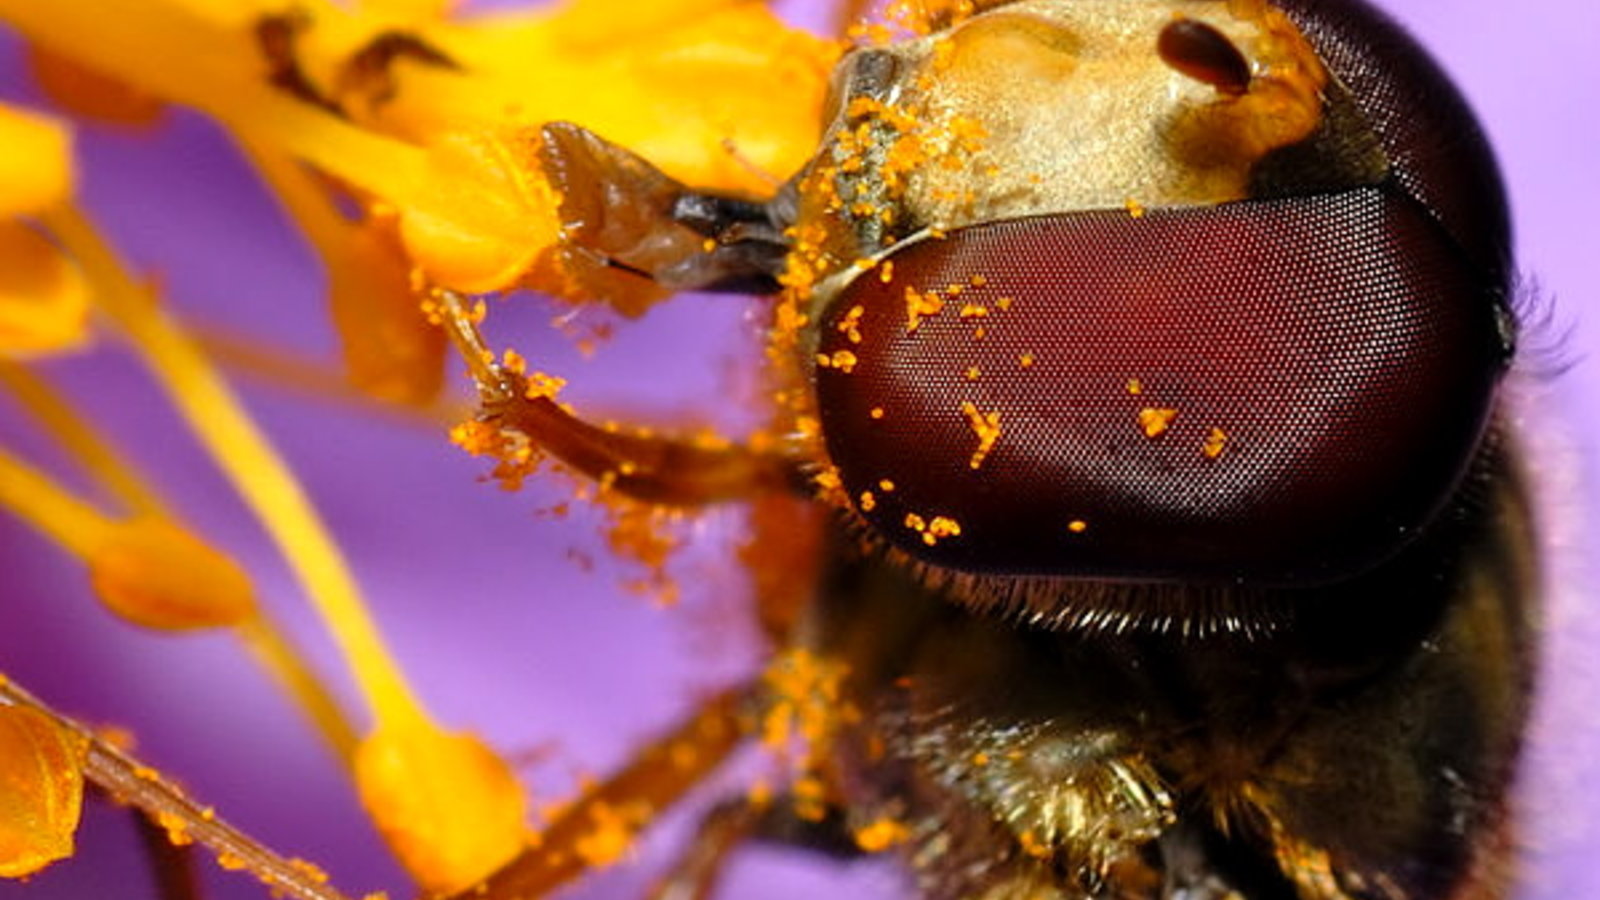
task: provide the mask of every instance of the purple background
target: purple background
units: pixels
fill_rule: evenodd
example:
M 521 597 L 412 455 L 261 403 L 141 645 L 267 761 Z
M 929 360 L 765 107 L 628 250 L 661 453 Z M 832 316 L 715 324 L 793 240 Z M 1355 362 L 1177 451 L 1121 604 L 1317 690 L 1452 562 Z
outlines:
M 664 613 L 619 588 L 625 573 L 597 546 L 595 516 L 554 521 L 533 512 L 564 495 L 550 483 L 510 496 L 477 481 L 483 467 L 450 447 L 438 433 L 245 381 L 241 393 L 303 479 L 347 551 L 393 645 L 430 707 L 451 725 L 478 730 L 504 751 L 541 757 L 526 772 L 541 801 L 555 799 L 577 774 L 609 771 L 636 741 L 681 716 L 698 693 L 731 680 L 755 662 L 740 571 L 730 558 L 738 514 L 719 511 L 696 525 L 696 551 L 680 560 L 684 606 Z M 1587 0 L 1508 4 L 1500 0 L 1396 0 L 1387 4 L 1457 76 L 1497 144 L 1511 189 L 1522 271 L 1554 305 L 1561 357 L 1577 364 L 1557 379 L 1526 379 L 1523 432 L 1534 439 L 1553 581 L 1542 690 L 1521 794 L 1527 851 L 1522 898 L 1600 897 L 1600 792 L 1600 672 L 1588 648 L 1600 639 L 1600 610 L 1584 610 L 1585 561 L 1595 546 L 1578 514 L 1592 506 L 1597 367 L 1587 359 L 1600 336 L 1586 304 L 1598 285 L 1587 206 L 1600 201 L 1595 48 L 1600 10 Z M 75 716 L 133 729 L 143 754 L 272 847 L 319 862 L 351 894 L 387 887 L 397 899 L 409 895 L 356 808 L 346 781 L 299 719 L 227 638 L 150 635 L 110 619 L 86 593 L 81 567 L 23 527 L 0 517 L 0 668 Z M 163 280 L 174 306 L 197 320 L 238 328 L 330 358 L 333 344 L 318 304 L 320 277 L 313 259 L 209 125 L 184 115 L 145 138 L 89 127 L 81 139 L 84 198 L 125 255 Z M 739 408 L 723 400 L 727 375 L 753 361 L 749 306 L 737 299 L 684 299 L 624 328 L 589 362 L 542 324 L 555 310 L 536 299 L 518 298 L 493 316 L 496 338 L 574 382 L 566 396 L 584 408 L 639 410 L 664 422 L 690 415 L 739 426 Z M 343 674 L 280 561 L 137 367 L 116 350 L 93 361 L 51 365 L 51 371 L 151 472 L 204 534 L 248 561 L 262 594 L 327 674 Z M 26 887 L 0 882 L 0 900 L 148 896 L 124 812 L 91 804 L 76 860 L 53 868 Z M 894 867 L 879 863 L 839 866 L 760 847 L 736 857 L 725 897 L 898 897 L 906 892 Z M 568 896 L 637 897 L 683 828 L 686 811 L 641 849 L 638 863 L 601 873 Z M 43 444 L 0 399 L 0 443 L 40 456 Z M 11 39 L 0 44 L 0 94 L 30 97 Z M 218 898 L 264 897 L 260 887 L 207 865 Z M 572 560 L 574 550 L 601 561 L 591 573 Z

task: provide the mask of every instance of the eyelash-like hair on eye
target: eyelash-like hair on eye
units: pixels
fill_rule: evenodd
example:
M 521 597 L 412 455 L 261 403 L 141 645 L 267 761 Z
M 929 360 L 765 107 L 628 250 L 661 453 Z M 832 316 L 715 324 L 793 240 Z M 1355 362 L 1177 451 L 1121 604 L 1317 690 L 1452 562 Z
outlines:
M 1558 379 L 1584 360 L 1584 354 L 1577 349 L 1577 320 L 1565 313 L 1552 295 L 1544 291 L 1536 276 L 1521 274 L 1514 279 L 1511 290 L 1510 308 L 1517 324 L 1517 344 L 1514 371 L 1539 383 L 1547 383 Z

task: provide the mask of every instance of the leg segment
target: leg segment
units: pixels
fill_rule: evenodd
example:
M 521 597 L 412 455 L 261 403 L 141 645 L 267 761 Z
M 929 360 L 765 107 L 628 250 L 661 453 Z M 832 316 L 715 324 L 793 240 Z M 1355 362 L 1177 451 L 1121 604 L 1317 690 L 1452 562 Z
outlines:
M 675 439 L 652 434 L 607 429 L 585 422 L 547 396 L 530 395 L 527 378 L 496 365 L 461 296 L 441 290 L 436 295 L 435 312 L 469 366 L 482 394 L 484 422 L 516 433 L 581 474 L 637 500 L 671 506 L 694 506 L 752 497 L 805 483 L 794 456 L 724 443 Z
M 781 844 L 814 851 L 839 859 L 856 859 L 863 853 L 848 831 L 842 811 L 831 808 L 819 821 L 809 821 L 794 814 L 795 803 L 792 798 L 780 797 L 763 801 L 746 798 L 737 798 L 718 804 L 702 819 L 694 839 L 672 869 L 650 894 L 649 900 L 707 900 L 711 898 L 731 852 L 744 842 L 753 840 Z
M 611 862 L 627 848 L 631 836 L 711 773 L 743 739 L 748 730 L 742 719 L 753 695 L 749 689 L 728 691 L 713 697 L 674 730 L 645 748 L 619 773 L 585 793 L 549 825 L 538 842 L 480 884 L 463 892 L 451 900 L 519 900 L 543 896 L 590 869 Z

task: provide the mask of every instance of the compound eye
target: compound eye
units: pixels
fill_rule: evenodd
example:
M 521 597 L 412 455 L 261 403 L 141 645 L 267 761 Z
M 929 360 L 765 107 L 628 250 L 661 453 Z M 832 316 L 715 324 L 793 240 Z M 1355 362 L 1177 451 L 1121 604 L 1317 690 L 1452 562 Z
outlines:
M 1406 546 L 1452 496 L 1479 443 L 1504 360 L 1496 287 L 1463 257 L 1424 208 L 1389 185 L 1325 195 L 1150 212 L 1083 212 L 983 224 L 905 246 L 845 288 L 826 313 L 815 378 L 826 446 L 858 511 L 885 540 L 934 565 L 967 572 L 1149 580 L 1212 579 L 1286 585 L 1317 584 L 1358 574 Z

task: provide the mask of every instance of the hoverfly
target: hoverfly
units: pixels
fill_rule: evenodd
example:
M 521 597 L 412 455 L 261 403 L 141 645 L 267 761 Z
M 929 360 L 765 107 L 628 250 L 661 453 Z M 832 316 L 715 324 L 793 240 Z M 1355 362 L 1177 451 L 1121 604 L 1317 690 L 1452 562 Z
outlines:
M 1086 474 L 1063 474 L 1049 484 L 1070 483 L 1073 497 L 1105 494 L 1080 510 L 1015 512 L 1039 492 L 1038 471 L 1005 459 L 1008 435 L 1038 442 L 1025 416 L 999 409 L 998 436 L 980 459 L 994 410 L 956 394 L 1015 358 L 1018 370 L 1040 373 L 1051 395 L 1069 383 L 1046 359 L 1088 339 L 1073 331 L 1038 338 L 1038 349 L 1005 341 L 999 322 L 1009 312 L 1023 317 L 1051 295 L 1026 285 L 1004 285 L 1008 274 L 1002 251 L 989 251 L 984 230 L 995 220 L 1030 218 L 1048 210 L 1002 207 L 968 215 L 950 212 L 968 201 L 949 185 L 926 187 L 917 207 L 882 234 L 878 209 L 855 215 L 850 248 L 817 296 L 813 328 L 800 334 L 807 366 L 827 358 L 814 375 L 828 456 L 838 467 L 852 529 L 837 539 L 827 593 L 807 623 L 808 646 L 844 657 L 858 677 L 854 705 L 866 711 L 866 723 L 841 736 L 845 836 L 883 820 L 906 827 L 922 890 L 932 896 L 1010 896 L 1059 887 L 1070 897 L 1090 891 L 1225 896 L 1445 896 L 1466 863 L 1470 843 L 1491 834 L 1522 699 L 1512 689 L 1495 698 L 1498 722 L 1463 712 L 1483 695 L 1427 706 L 1433 718 L 1404 715 L 1425 689 L 1447 693 L 1481 676 L 1492 694 L 1517 683 L 1527 663 L 1514 652 L 1459 675 L 1427 676 L 1401 690 L 1393 670 L 1425 651 L 1450 657 L 1456 644 L 1427 638 L 1462 613 L 1454 588 L 1434 597 L 1441 572 L 1474 565 L 1427 545 L 1482 541 L 1475 551 L 1502 544 L 1473 534 L 1503 520 L 1504 508 L 1457 504 L 1458 481 L 1437 475 L 1488 464 L 1467 461 L 1491 389 L 1483 382 L 1507 353 L 1505 317 L 1423 313 L 1424 333 L 1447 334 L 1449 346 L 1472 345 L 1466 358 L 1432 352 L 1426 339 L 1417 350 L 1438 383 L 1480 380 L 1478 402 L 1416 429 L 1410 459 L 1388 489 L 1412 491 L 1409 506 L 1399 512 L 1359 508 L 1371 490 L 1346 498 L 1324 492 L 1311 501 L 1289 491 L 1289 510 L 1328 504 L 1344 519 L 1284 552 L 1279 539 L 1289 540 L 1300 516 L 1274 516 L 1248 504 L 1261 499 L 1261 481 L 1240 492 L 1246 505 L 1227 518 L 1151 522 L 1153 534 L 1131 526 L 1162 498 L 1120 486 L 1116 491 Z M 1200 372 L 1159 363 L 1184 354 L 1170 347 L 1138 349 L 1159 321 L 1092 358 L 1129 372 L 1116 380 L 1115 401 L 1126 407 L 1135 438 L 1111 462 L 1094 459 L 1108 439 L 1091 424 L 1073 424 L 1087 448 L 1065 473 L 1123 463 L 1142 446 L 1167 450 L 1193 418 L 1211 416 L 1200 432 L 1188 434 L 1193 467 L 1237 459 L 1273 429 L 1249 419 L 1250 409 L 1208 404 L 1197 392 L 1178 400 L 1154 396 L 1173 381 L 1201 380 Z M 1316 150 L 1339 162 L 1328 176 L 1327 157 L 1282 162 L 1283 172 L 1245 188 L 1280 202 L 1283 218 L 1262 225 L 1262 232 L 1308 230 L 1286 199 L 1388 182 L 1394 149 L 1314 123 Z M 936 384 L 935 400 L 953 402 L 954 432 L 936 436 L 926 425 L 890 439 L 857 423 L 931 418 L 920 402 L 870 368 L 908 366 L 899 345 L 883 346 L 886 333 L 900 340 L 989 341 L 996 355 L 963 361 L 954 374 L 918 372 L 915 381 Z M 938 63 L 865 51 L 841 68 L 837 112 L 842 123 L 818 159 L 852 154 L 840 137 L 865 123 L 869 130 L 898 128 L 883 109 L 860 110 L 914 89 L 913 77 L 897 69 Z M 1226 27 L 1202 23 L 1175 31 L 1157 57 L 1219 95 L 1249 93 L 1228 45 L 1248 69 L 1252 59 Z M 1012 42 L 1051 44 L 1051 8 L 1082 5 L 1049 3 L 1000 4 L 951 29 L 986 59 Z M 1203 276 L 1207 261 L 1225 258 L 1231 242 L 1208 248 L 1204 230 L 1168 216 L 1156 195 L 1120 191 L 1104 227 L 1172 228 L 1163 240 L 1205 250 L 1174 268 Z M 755 251 L 735 253 L 733 281 L 778 277 L 763 228 L 774 214 L 696 194 L 725 247 L 740 240 L 722 240 L 725 227 L 754 237 Z M 1106 589 L 1074 606 L 1051 599 L 1067 593 L 1046 570 L 1050 558 L 1082 549 L 1086 576 L 1097 583 L 1125 584 L 1158 574 L 1165 582 L 1201 582 L 1208 586 L 1198 597 L 1163 588 Z M 1431 270 L 1460 254 L 1501 280 L 1505 247 L 1499 224 L 1463 238 L 1446 225 L 1448 250 L 1413 268 Z M 951 514 L 936 504 L 972 500 L 972 494 L 940 494 L 964 472 L 1017 473 L 992 510 L 979 503 Z M 1274 784 L 1283 794 L 1262 798 L 1265 788 L 1218 790 L 1223 762 L 1251 773 L 1268 757 L 1285 762 Z M 1394 704 L 1382 712 L 1352 712 L 1302 744 L 1287 739 L 1331 704 L 1358 705 L 1378 692 Z M 611 185 L 606 145 L 568 131 L 567 160 L 580 171 L 604 173 L 590 182 Z M 1217 381 L 1256 384 L 1282 373 L 1242 368 L 1272 336 L 1264 323 Z M 976 247 L 976 263 L 951 274 L 922 259 L 943 247 Z M 1429 233 L 1440 206 L 1458 193 L 1441 189 L 1401 229 Z M 668 279 L 608 247 L 582 244 L 608 267 Z M 1046 268 L 1067 248 L 1087 241 L 1032 235 L 1032 245 L 1048 251 L 1027 265 Z M 1370 470 L 1376 463 L 1337 459 L 1353 441 L 1349 432 L 1334 444 L 1334 458 L 1320 459 L 1306 468 Z M 1331 777 L 1324 768 L 1345 766 L 1363 773 L 1392 765 L 1397 781 L 1377 786 L 1348 771 Z M 917 267 L 934 267 L 928 282 L 913 285 L 921 299 L 906 300 L 886 262 L 895 261 L 901 279 L 922 277 Z M 1264 393 L 1275 400 L 1318 369 L 1304 364 Z M 1352 821 L 1371 813 L 1405 819 L 1408 828 L 1356 827 Z M 1407 243 L 1385 277 L 1408 285 L 1407 257 L 1422 251 Z M 1049 546 L 1030 543 L 1038 519 L 1062 518 Z M 1303 242 L 1278 250 L 1266 274 L 1292 268 Z M 1202 280 L 1162 299 L 1158 292 L 1145 299 L 1159 307 L 1209 289 Z M 994 87 L 981 67 L 967 113 L 991 108 L 979 88 Z M 1385 590 L 1434 598 L 1404 613 Z M 1319 596 L 1323 611 L 1284 610 L 1300 593 Z M 1404 395 L 1398 409 L 1433 408 L 1433 392 Z M 1513 617 L 1527 611 L 1521 586 L 1494 595 L 1507 599 Z M 1088 310 L 1049 309 L 1039 319 L 1080 321 Z M 1354 619 L 1343 618 L 1332 597 L 1366 604 Z M 1093 684 L 1093 689 L 1062 700 L 1052 684 Z M 1519 549 L 1485 566 L 1520 572 Z M 1189 361 L 1225 338 L 1224 330 L 1206 333 Z M 863 534 L 889 566 L 855 552 Z M 1117 252 L 1089 241 L 1088 266 Z M 1371 869 L 1346 869 L 1344 859 L 1384 859 Z M 1042 775 L 1066 789 L 1051 794 L 1028 778 Z M 1486 629 L 1513 644 L 1522 641 L 1513 627 Z M 857 258 L 878 258 L 877 268 L 848 272 Z M 1401 760 L 1407 752 L 1434 754 L 1426 766 Z M 1170 475 L 1172 459 L 1144 462 L 1153 471 Z M 893 300 L 896 317 L 865 321 Z M 848 199 L 913 206 L 903 197 Z M 1450 632 L 1471 645 L 1482 629 Z M 1073 832 L 1072 816 L 1089 820 L 1089 832 Z M 874 385 L 892 399 L 874 399 L 860 385 Z M 1334 100 L 1339 117 L 1360 101 Z M 1418 735 L 1411 745 L 1392 740 L 1402 730 Z M 1393 532 L 1422 533 L 1397 547 Z M 1423 389 L 1402 377 L 1390 390 Z M 1315 803 L 1283 799 L 1306 789 Z M 1437 529 L 1460 513 L 1457 532 Z M 1463 274 L 1444 293 L 1467 290 Z M 1030 184 L 1010 185 L 1010 194 L 1029 194 Z M 1223 537 L 1218 526 L 1245 525 Z M 1017 573 L 1027 576 L 1026 588 L 1014 587 Z

